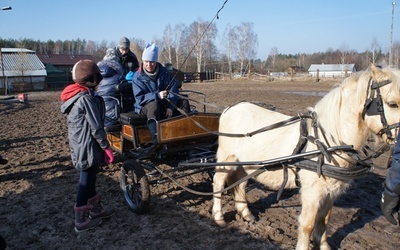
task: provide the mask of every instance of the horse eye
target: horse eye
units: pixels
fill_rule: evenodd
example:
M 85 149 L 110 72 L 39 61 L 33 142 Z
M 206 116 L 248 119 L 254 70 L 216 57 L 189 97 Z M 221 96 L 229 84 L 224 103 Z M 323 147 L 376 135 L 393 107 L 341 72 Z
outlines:
M 387 105 L 391 108 L 398 108 L 399 107 L 397 103 L 395 102 L 388 102 Z

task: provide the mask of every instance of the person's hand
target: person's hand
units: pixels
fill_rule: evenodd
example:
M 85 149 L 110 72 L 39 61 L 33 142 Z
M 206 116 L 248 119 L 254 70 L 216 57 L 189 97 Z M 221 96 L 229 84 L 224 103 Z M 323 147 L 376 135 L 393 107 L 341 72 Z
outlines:
M 105 158 L 104 160 L 106 164 L 110 164 L 110 163 L 114 162 L 114 156 L 113 152 L 111 148 L 107 148 L 104 150 L 105 154 Z
M 168 95 L 168 91 L 164 90 L 165 91 L 160 91 L 159 94 L 159 96 L 161 100 L 167 97 Z
M 172 117 L 173 113 L 173 110 L 169 108 L 167 108 L 165 114 L 166 117 L 168 118 Z
M 381 203 L 381 210 L 387 221 L 394 225 L 398 225 L 396 220 L 393 216 L 393 213 L 398 212 L 399 208 L 399 197 L 396 193 L 392 193 L 385 188 L 382 194 Z

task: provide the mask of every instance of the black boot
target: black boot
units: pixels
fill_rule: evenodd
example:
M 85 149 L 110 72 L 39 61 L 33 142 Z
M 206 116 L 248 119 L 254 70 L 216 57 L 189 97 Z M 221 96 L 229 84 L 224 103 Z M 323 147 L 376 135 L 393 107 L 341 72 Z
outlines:
M 148 147 L 143 149 L 139 154 L 137 158 L 140 159 L 146 159 L 151 157 L 154 156 L 155 152 L 155 150 L 158 144 L 157 125 L 157 121 L 154 119 L 149 119 L 147 122 L 148 127 L 152 136 L 153 145 L 152 143 L 152 145 Z
M 84 205 L 86 206 L 82 206 L 78 207 L 74 206 L 75 214 L 75 230 L 77 233 L 80 232 L 92 229 L 101 224 L 102 221 L 101 218 L 92 219 L 89 217 L 90 209 L 93 207 L 90 205 Z
M 148 127 L 152 136 L 153 145 L 156 145 L 158 142 L 157 124 L 157 121 L 154 119 L 149 119 L 147 122 Z
M 114 213 L 114 209 L 112 208 L 104 208 L 101 203 L 101 198 L 100 194 L 98 194 L 88 200 L 88 204 L 92 206 L 91 210 L 90 211 L 90 218 L 93 219 L 99 218 L 103 219 L 111 217 Z

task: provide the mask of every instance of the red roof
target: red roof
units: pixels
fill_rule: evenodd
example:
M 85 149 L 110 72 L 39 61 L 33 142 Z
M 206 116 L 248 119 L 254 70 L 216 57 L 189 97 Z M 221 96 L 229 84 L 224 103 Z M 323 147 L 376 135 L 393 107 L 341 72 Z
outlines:
M 77 62 L 80 60 L 87 59 L 94 60 L 93 56 L 89 55 L 72 55 L 52 54 L 37 54 L 37 55 L 42 63 L 46 65 L 50 63 L 51 64 L 57 66 L 72 66 Z

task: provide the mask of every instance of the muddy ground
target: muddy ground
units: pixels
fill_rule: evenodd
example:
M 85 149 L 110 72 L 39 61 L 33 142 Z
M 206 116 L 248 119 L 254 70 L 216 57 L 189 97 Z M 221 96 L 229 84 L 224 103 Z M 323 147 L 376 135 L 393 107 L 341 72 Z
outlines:
M 66 119 L 60 112 L 59 92 L 28 92 L 28 103 L 21 103 L 14 99 L 0 102 L 0 154 L 9 161 L 6 165 L 0 165 L 0 234 L 6 241 L 9 249 L 293 249 L 296 243 L 297 227 L 296 220 L 301 208 L 298 190 L 284 192 L 281 200 L 276 202 L 276 191 L 266 189 L 250 181 L 248 188 L 249 207 L 258 220 L 254 224 L 235 219 L 232 197 L 228 194 L 224 196 L 224 209 L 228 227 L 219 229 L 211 219 L 212 199 L 208 196 L 193 195 L 170 183 L 151 186 L 150 212 L 140 215 L 131 212 L 124 202 L 118 178 L 124 158 L 117 155 L 117 162 L 102 169 L 97 182 L 98 191 L 102 193 L 104 204 L 116 208 L 116 214 L 96 229 L 78 234 L 73 229 L 73 210 L 79 174 L 71 165 L 67 134 Z M 350 190 L 336 201 L 328 229 L 328 241 L 333 249 L 400 249 L 400 231 L 398 226 L 392 226 L 381 215 L 379 204 L 382 182 L 386 173 L 386 169 L 375 169 L 366 178 L 355 180 Z M 233 81 L 184 84 L 184 88 L 206 92 L 210 111 L 220 112 L 227 106 L 243 100 L 258 101 L 274 105 L 278 111 L 290 115 L 294 115 L 312 105 L 341 80 L 337 79 L 317 83 L 311 79 L 300 81 Z M 187 186 L 204 191 L 212 191 L 211 180 L 204 173 L 180 180 Z M 387 159 L 386 154 L 375 161 L 382 166 Z

